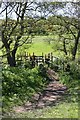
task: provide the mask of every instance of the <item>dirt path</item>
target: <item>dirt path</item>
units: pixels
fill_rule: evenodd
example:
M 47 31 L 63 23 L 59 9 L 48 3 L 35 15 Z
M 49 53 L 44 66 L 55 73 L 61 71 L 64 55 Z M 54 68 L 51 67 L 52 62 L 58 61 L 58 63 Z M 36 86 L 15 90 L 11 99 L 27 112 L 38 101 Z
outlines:
M 52 106 L 56 104 L 57 101 L 58 103 L 59 99 L 60 101 L 62 97 L 67 89 L 66 86 L 65 86 L 55 79 L 51 79 L 53 80 L 51 81 L 50 82 L 47 86 L 43 91 L 42 93 L 38 93 L 34 95 L 32 101 L 28 101 L 28 102 L 24 104 L 26 105 L 15 107 L 14 106 L 14 110 L 16 113 L 20 113 L 28 111 L 26 110 L 38 109 L 43 108 L 47 106 Z

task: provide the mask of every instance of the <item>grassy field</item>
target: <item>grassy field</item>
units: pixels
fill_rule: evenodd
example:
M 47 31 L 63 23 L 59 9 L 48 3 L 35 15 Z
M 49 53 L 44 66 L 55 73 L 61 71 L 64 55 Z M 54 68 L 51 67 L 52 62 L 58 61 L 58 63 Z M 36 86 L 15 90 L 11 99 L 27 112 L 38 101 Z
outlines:
M 51 41 L 51 44 L 49 44 L 46 40 L 51 38 L 52 39 L 56 40 L 55 39 L 57 40 L 57 37 L 53 36 L 35 36 L 32 40 L 32 44 L 25 44 L 21 47 L 19 48 L 17 53 L 21 53 L 20 52 L 22 53 L 27 52 L 31 54 L 33 54 L 34 51 L 35 55 L 42 55 L 42 53 L 45 54 L 49 54 L 47 53 L 53 52 L 55 56 L 56 54 L 57 56 L 61 54 L 62 53 L 58 53 L 60 52 L 55 50 L 57 45 L 56 41 Z

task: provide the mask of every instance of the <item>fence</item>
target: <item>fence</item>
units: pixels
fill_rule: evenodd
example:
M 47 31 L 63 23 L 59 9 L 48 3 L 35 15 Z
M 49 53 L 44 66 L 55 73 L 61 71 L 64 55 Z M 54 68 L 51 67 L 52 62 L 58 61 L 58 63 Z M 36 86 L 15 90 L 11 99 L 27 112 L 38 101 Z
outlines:
M 57 67 L 61 67 L 59 68 L 64 70 L 65 68 L 65 62 L 63 61 L 59 58 L 55 56 L 54 56 L 52 52 L 47 54 L 45 54 L 41 53 L 43 54 L 39 56 L 35 55 L 34 51 L 32 54 L 31 54 L 27 52 L 23 53 L 25 54 L 19 53 L 21 54 L 16 55 L 16 65 L 25 66 L 23 65 L 27 66 L 26 63 L 30 63 L 31 68 L 35 68 L 33 67 L 38 66 L 41 64 L 45 64 L 49 67 L 53 67 L 52 68 L 54 67 L 54 69 L 57 69 Z M 9 66 L 7 62 L 7 58 L 5 57 L 4 56 L 2 63 L 3 66 Z
M 26 54 L 26 52 L 23 54 L 17 55 L 16 60 L 17 64 L 20 60 L 20 62 L 23 61 L 21 62 L 26 63 L 26 61 L 30 61 L 33 68 L 34 67 L 37 65 L 37 66 L 41 64 L 45 64 L 44 63 L 48 65 L 48 68 L 51 64 L 52 63 L 56 60 L 56 64 L 58 65 L 58 63 L 60 60 L 58 57 L 53 56 L 53 53 L 52 52 L 47 54 L 43 54 L 43 52 L 41 56 L 36 56 L 34 52 L 33 52 L 32 56 L 31 54 L 27 52 Z M 62 62 L 63 61 L 61 61 L 61 62 Z

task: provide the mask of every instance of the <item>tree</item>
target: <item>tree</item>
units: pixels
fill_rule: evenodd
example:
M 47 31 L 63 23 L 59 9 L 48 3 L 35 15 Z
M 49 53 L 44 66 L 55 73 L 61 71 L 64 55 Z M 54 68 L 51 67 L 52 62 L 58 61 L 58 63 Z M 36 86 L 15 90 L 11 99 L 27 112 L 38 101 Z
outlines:
M 80 35 L 80 26 L 79 22 L 80 24 L 79 14 L 80 6 L 80 2 L 75 2 L 77 3 L 72 3 L 72 7 L 76 8 L 75 9 L 74 13 L 70 12 L 72 11 L 68 12 L 72 15 L 75 14 L 75 16 L 71 18 L 69 19 L 71 20 L 66 21 L 66 19 L 64 20 L 66 24 L 66 28 L 68 32 L 70 32 L 74 39 L 74 45 L 72 51 L 72 60 L 75 60 L 78 47 Z
M 59 7 L 60 11 L 61 9 L 63 10 L 63 14 L 59 14 L 57 15 L 58 12 L 56 11 L 57 20 L 56 25 L 57 23 L 59 27 L 60 24 L 60 28 L 57 32 L 58 35 L 58 32 L 61 39 L 62 39 L 63 36 L 63 48 L 64 48 L 63 50 L 66 55 L 67 55 L 66 43 L 65 41 L 66 37 L 65 39 L 65 34 L 69 36 L 69 35 L 72 37 L 68 37 L 67 40 L 72 40 L 73 38 L 73 42 L 74 44 L 71 52 L 72 56 L 72 60 L 75 60 L 76 55 L 79 42 L 80 34 L 80 23 L 79 25 L 80 21 L 80 17 L 79 19 L 80 15 L 79 11 L 80 9 L 80 2 L 71 2 L 71 3 L 66 3 L 62 5 L 64 6 Z M 53 7 L 51 13 L 51 14 L 55 15 L 53 13 Z M 68 5 L 69 4 L 70 7 L 68 7 L 66 9 L 66 5 L 68 6 Z M 55 24 L 55 22 L 53 19 L 53 23 Z M 57 11 L 57 8 L 56 9 Z
M 5 48 L 5 52 L 3 56 L 6 55 L 7 57 L 8 64 L 11 66 L 16 66 L 16 59 L 15 61 L 16 52 L 19 46 L 23 45 L 27 40 L 28 42 L 29 35 L 30 35 L 36 31 L 34 31 L 35 23 L 40 20 L 38 19 L 41 18 L 45 18 L 50 12 L 49 10 L 53 5 L 56 10 L 56 6 L 46 2 L 32 2 L 26 1 L 28 2 L 3 2 L 4 7 L 3 8 L 1 12 L 1 15 L 4 11 L 6 17 L 1 26 L 2 30 L 1 29 L 2 36 L 2 40 L 3 46 L 2 44 L 2 49 Z M 10 18 L 14 16 L 11 16 L 11 14 L 15 13 L 17 17 L 17 18 L 18 19 L 14 20 Z M 45 32 L 45 30 L 41 29 L 39 30 L 38 28 L 38 32 L 40 32 L 44 34 Z M 34 23 L 32 22 L 33 18 L 35 18 Z M 25 34 L 26 38 L 24 40 L 24 36 Z M 27 19 L 24 18 L 27 16 Z M 39 27 L 39 23 L 40 24 L 39 22 L 38 27 Z M 26 23 L 25 21 L 26 19 Z M 30 20 L 32 21 L 29 21 Z
M 80 23 L 80 14 L 79 14 L 79 10 L 80 10 L 80 2 L 75 2 L 75 3 L 73 2 L 71 3 L 72 7 L 74 7 L 75 10 L 74 10 L 74 13 L 72 13 L 72 11 L 69 12 L 71 16 L 74 16 L 74 17 L 72 17 L 72 19 L 70 18 L 70 20 L 69 21 L 64 20 L 66 24 L 67 31 L 71 33 L 72 36 L 74 37 L 74 45 L 72 50 L 72 60 L 75 60 L 76 54 L 77 53 L 78 44 L 79 44 L 79 38 L 80 38 L 80 24 L 79 23 Z M 76 29 L 74 30 L 74 29 Z M 74 15 L 75 15 L 75 16 Z
M 26 1 L 28 2 L 6 2 L 4 3 L 3 1 L 4 7 L 1 12 L 1 15 L 4 11 L 6 16 L 5 21 L 4 19 L 1 26 L 2 42 L 3 44 L 1 49 L 4 49 L 5 47 L 5 53 L 2 55 L 5 56 L 6 54 L 8 63 L 10 66 L 16 66 L 16 60 L 15 58 L 18 47 L 22 45 L 26 42 L 27 44 L 29 36 L 32 36 L 30 35 L 34 32 L 33 29 L 36 21 L 34 22 L 33 18 L 35 17 L 35 13 L 33 16 L 33 12 L 37 12 L 36 11 L 38 7 L 37 3 L 35 2 L 30 2 Z M 10 15 L 13 14 L 14 12 L 16 16 L 16 20 L 11 19 L 11 17 L 14 17 Z
M 74 38 L 75 39 L 75 43 L 72 52 L 73 59 L 75 59 L 76 54 L 77 50 L 78 42 L 79 44 L 80 31 L 78 25 L 78 18 L 73 20 L 74 19 L 68 19 L 62 16 L 58 15 L 58 10 L 61 9 L 65 8 L 66 4 L 65 2 L 30 2 L 26 1 L 28 2 L 22 2 L 24 3 L 18 2 L 14 3 L 16 2 L 10 3 L 12 2 L 6 2 L 5 6 L 2 10 L 1 13 L 5 12 L 6 17 L 5 20 L 3 20 L 1 28 L 2 28 L 1 33 L 2 31 L 2 40 L 3 46 L 2 44 L 2 49 L 5 48 L 5 52 L 3 56 L 6 55 L 7 57 L 8 64 L 11 66 L 16 66 L 16 62 L 15 58 L 18 47 L 22 45 L 26 42 L 28 42 L 28 38 L 33 34 L 45 34 L 51 32 L 52 32 L 55 34 L 58 29 L 58 31 L 57 35 L 60 32 L 60 34 L 64 34 L 64 32 L 61 32 L 62 28 L 63 30 L 63 27 L 66 32 L 66 34 L 70 33 Z M 66 55 L 67 55 L 66 42 L 66 41 L 63 35 L 63 50 Z M 50 16 L 54 15 L 56 20 L 52 19 L 50 23 L 48 19 L 50 14 Z M 17 17 L 16 16 L 16 20 L 11 19 L 11 14 L 12 14 L 15 13 Z M 73 28 L 75 28 L 74 32 L 73 29 Z M 77 5 L 79 6 L 78 3 Z M 76 6 L 75 9 L 76 11 Z M 58 18 L 58 22 L 57 20 Z M 77 24 L 76 22 L 77 20 Z
M 2 24 L 2 31 L 1 29 L 2 35 L 2 44 L 3 42 L 2 48 L 4 47 L 6 51 L 4 52 L 6 52 L 8 64 L 11 66 L 16 66 L 16 62 L 15 58 L 16 52 L 18 48 L 19 44 L 19 42 L 21 38 L 24 34 L 24 23 L 23 25 L 24 17 L 26 9 L 28 3 L 27 2 L 23 3 L 18 3 L 14 5 L 15 4 L 9 3 L 7 2 L 5 7 L 6 17 Z M 9 18 L 8 19 L 9 12 L 12 12 L 12 7 L 13 9 L 15 6 L 15 12 L 17 15 L 17 20 L 13 20 Z M 8 11 L 8 7 L 10 7 L 11 9 L 11 11 Z M 17 29 L 17 34 L 16 32 Z

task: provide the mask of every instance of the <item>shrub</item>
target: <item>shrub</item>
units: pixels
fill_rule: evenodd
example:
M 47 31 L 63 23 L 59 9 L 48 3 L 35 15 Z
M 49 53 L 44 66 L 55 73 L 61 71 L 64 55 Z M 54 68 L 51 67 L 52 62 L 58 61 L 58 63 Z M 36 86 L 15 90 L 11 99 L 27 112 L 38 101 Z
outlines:
M 78 64 L 74 62 L 70 62 L 69 65 L 70 63 L 70 71 L 65 72 L 67 71 L 61 71 L 59 72 L 60 74 L 59 73 L 60 77 L 60 81 L 64 84 L 68 86 L 66 87 L 70 88 L 68 90 L 73 93 L 76 92 L 77 93 L 79 89 L 80 83 L 80 68 Z
M 30 68 L 31 69 L 32 68 L 31 63 L 31 61 L 26 61 L 24 65 L 25 68 Z
M 71 83 L 70 82 L 72 81 L 72 79 L 68 72 L 60 72 L 60 79 L 62 83 L 67 85 Z
M 72 77 L 75 79 L 80 79 L 80 65 L 79 67 L 78 63 L 73 62 L 70 64 L 71 74 L 72 72 Z
M 2 72 L 3 76 L 3 82 L 2 80 L 3 90 L 2 88 L 3 100 L 5 104 L 5 101 L 9 100 L 10 101 L 14 101 L 18 99 L 23 100 L 25 100 L 25 97 L 27 100 L 31 99 L 32 95 L 37 92 L 43 90 L 43 88 L 46 84 L 46 81 L 44 81 L 45 77 L 43 77 L 39 74 L 38 69 L 38 67 L 32 69 L 26 68 L 28 69 L 17 67 L 7 67 L 9 68 L 4 68 Z
M 45 65 L 41 64 L 40 63 L 38 71 L 42 77 L 43 76 L 46 77 L 46 74 L 47 68 L 43 66 Z

